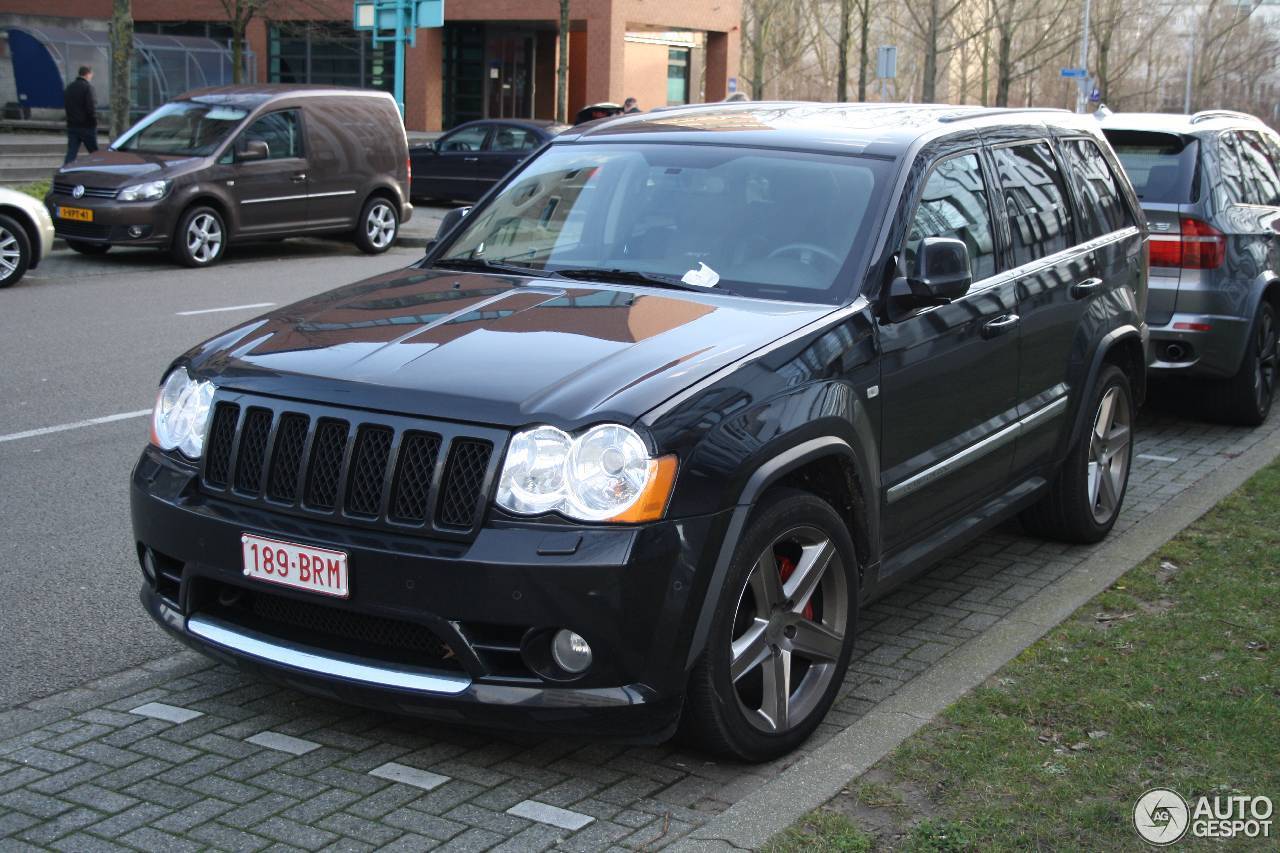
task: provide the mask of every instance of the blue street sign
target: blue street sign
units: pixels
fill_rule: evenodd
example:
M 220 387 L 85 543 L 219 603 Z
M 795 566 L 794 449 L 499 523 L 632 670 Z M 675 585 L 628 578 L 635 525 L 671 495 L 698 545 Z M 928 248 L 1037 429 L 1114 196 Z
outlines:
M 1062 68 L 1061 71 L 1060 76 L 1064 78 L 1082 79 L 1087 76 L 1087 70 L 1080 68 Z
M 404 85 L 405 45 L 416 46 L 416 33 L 419 28 L 438 28 L 444 25 L 444 0 L 353 0 L 353 28 L 359 31 L 370 31 L 374 43 L 394 42 L 395 46 L 395 56 L 394 97 L 403 116 L 404 110 Z
M 1101 100 L 1101 94 L 1099 89 L 1095 87 L 1091 92 L 1088 99 L 1092 102 L 1096 102 Z

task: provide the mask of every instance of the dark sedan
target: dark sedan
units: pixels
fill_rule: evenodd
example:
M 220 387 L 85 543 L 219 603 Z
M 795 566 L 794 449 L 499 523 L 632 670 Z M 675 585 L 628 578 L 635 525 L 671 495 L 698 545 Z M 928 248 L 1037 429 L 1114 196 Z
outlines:
M 464 123 L 433 142 L 411 148 L 413 198 L 472 201 L 478 200 L 486 191 L 548 140 L 566 129 L 567 125 L 544 120 L 487 119 Z

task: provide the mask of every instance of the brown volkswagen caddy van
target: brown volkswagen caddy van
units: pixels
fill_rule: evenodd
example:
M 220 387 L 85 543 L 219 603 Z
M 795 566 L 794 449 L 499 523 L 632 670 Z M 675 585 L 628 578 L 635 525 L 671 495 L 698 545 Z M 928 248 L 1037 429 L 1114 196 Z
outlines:
M 209 266 L 222 258 L 229 243 L 290 236 L 350 233 L 359 249 L 374 255 L 393 245 L 401 222 L 411 218 L 408 146 L 402 121 L 392 96 L 382 92 L 334 87 L 258 84 L 201 89 L 190 92 L 154 110 L 103 151 L 73 161 L 56 172 L 46 201 L 58 235 L 83 254 L 103 254 L 113 246 L 150 246 L 170 251 L 177 262 L 194 267 Z

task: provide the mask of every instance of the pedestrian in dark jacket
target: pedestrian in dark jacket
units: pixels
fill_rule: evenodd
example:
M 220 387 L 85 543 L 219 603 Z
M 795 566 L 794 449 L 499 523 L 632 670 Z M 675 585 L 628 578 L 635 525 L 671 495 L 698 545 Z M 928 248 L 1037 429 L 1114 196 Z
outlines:
M 64 165 L 75 160 L 81 143 L 90 154 L 96 152 L 98 147 L 96 139 L 97 127 L 96 107 L 93 88 L 91 82 L 94 73 L 89 66 L 81 66 L 78 71 L 78 77 L 66 87 L 64 94 L 68 142 Z

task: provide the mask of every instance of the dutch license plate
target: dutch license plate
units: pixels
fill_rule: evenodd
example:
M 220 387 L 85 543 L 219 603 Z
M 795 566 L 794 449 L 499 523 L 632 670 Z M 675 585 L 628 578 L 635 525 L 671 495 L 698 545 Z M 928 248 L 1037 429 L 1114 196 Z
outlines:
M 82 208 L 58 206 L 58 218 L 65 219 L 89 222 L 93 221 L 93 210 Z
M 348 556 L 345 552 L 303 545 L 247 534 L 241 536 L 243 553 L 243 573 L 248 577 L 294 588 L 336 597 L 346 598 L 349 594 Z

